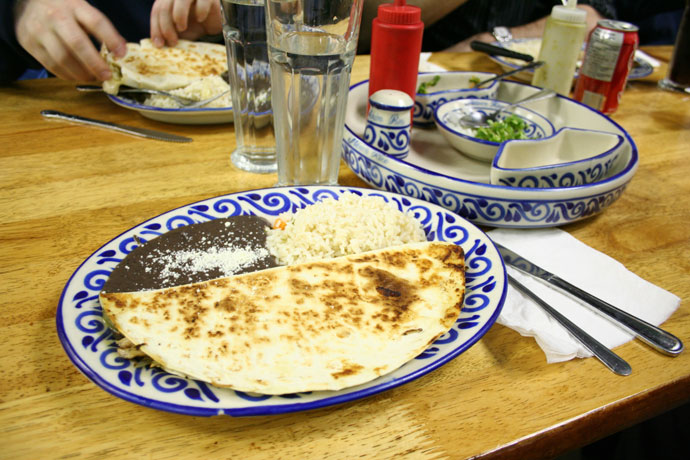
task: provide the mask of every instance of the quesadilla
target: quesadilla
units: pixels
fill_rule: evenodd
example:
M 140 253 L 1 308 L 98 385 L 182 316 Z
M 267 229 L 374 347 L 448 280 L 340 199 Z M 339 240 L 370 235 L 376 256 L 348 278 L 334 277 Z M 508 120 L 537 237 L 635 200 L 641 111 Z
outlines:
M 367 382 L 396 369 L 415 357 L 451 328 L 459 315 L 464 297 L 464 253 L 458 245 L 440 242 L 421 242 L 336 258 L 279 267 L 181 286 L 151 291 L 100 293 L 100 301 L 104 312 L 117 330 L 136 347 L 168 371 L 236 390 L 266 394 L 282 394 L 324 390 L 337 390 Z
M 227 58 L 224 45 L 211 43 L 180 40 L 176 46 L 156 48 L 148 38 L 136 43 L 127 43 L 127 53 L 121 58 L 116 58 L 105 47 L 101 53 L 110 67 L 112 74 L 112 79 L 103 82 L 103 89 L 108 93 L 116 95 L 121 85 L 133 87 L 168 91 L 184 87 L 196 80 L 213 75 L 220 75 L 227 70 Z

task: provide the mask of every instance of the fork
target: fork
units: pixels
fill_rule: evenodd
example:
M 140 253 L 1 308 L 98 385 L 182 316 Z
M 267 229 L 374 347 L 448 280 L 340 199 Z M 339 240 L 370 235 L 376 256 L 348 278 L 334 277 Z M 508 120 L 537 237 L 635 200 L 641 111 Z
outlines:
M 160 90 L 141 88 L 120 88 L 118 93 L 144 93 L 148 94 L 161 95 L 172 99 L 183 108 L 196 108 L 207 104 L 223 96 L 229 92 L 229 89 L 219 94 L 207 99 L 199 101 Z M 96 85 L 77 85 L 76 88 L 78 91 L 89 92 L 103 92 L 103 87 Z

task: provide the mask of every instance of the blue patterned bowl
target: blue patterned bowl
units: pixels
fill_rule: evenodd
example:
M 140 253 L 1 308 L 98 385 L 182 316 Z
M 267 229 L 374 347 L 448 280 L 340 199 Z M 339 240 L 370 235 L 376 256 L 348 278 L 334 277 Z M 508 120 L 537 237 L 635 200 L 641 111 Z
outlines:
M 492 162 L 497 153 L 501 143 L 481 139 L 475 136 L 474 129 L 463 127 L 460 122 L 461 118 L 475 111 L 490 114 L 509 104 L 505 102 L 494 100 L 461 99 L 447 102 L 438 106 L 434 114 L 434 120 L 439 130 L 452 146 L 462 153 L 480 161 Z M 513 113 L 525 123 L 523 134 L 530 139 L 539 139 L 551 136 L 554 132 L 554 126 L 545 116 L 523 107 L 517 107 L 509 111 L 503 112 L 498 116 L 498 121 L 502 121 Z
M 536 140 L 514 140 L 503 143 L 500 147 L 491 167 L 491 184 L 536 188 L 569 187 L 593 183 L 606 177 L 619 156 L 624 145 L 624 139 L 620 134 L 574 128 L 562 128 L 554 136 Z
M 639 163 L 638 150 L 631 136 L 613 120 L 588 106 L 563 96 L 531 102 L 530 109 L 547 117 L 557 130 L 566 126 L 618 133 L 625 139 L 620 154 L 606 178 L 594 183 L 580 186 L 537 189 L 490 184 L 491 163 L 481 162 L 459 154 L 436 129 L 412 128 L 409 155 L 403 160 L 393 158 L 364 141 L 368 92 L 368 82 L 364 81 L 351 86 L 346 112 L 343 142 L 343 159 L 355 174 L 372 187 L 422 199 L 442 206 L 477 224 L 490 227 L 533 228 L 559 226 L 582 220 L 607 210 L 618 200 L 635 174 Z M 538 92 L 540 88 L 514 81 L 501 81 L 497 98 L 504 101 L 516 101 Z
M 420 73 L 417 82 L 417 89 L 423 83 L 432 81 L 435 77 L 439 77 L 438 82 L 433 86 L 428 87 L 426 93 L 416 93 L 415 98 L 415 105 L 413 113 L 413 123 L 418 126 L 434 126 L 434 111 L 440 104 L 457 99 L 495 99 L 499 85 L 499 81 L 494 81 L 479 88 L 472 88 L 473 84 L 471 79 L 485 80 L 493 77 L 497 74 L 482 72 L 430 72 L 428 73 Z

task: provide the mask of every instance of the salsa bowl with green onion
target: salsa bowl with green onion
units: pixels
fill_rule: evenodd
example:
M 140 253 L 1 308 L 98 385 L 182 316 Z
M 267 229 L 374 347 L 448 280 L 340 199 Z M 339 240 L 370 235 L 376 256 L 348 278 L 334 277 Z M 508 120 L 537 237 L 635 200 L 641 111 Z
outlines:
M 495 99 L 497 94 L 500 82 L 496 80 L 475 88 L 476 83 L 495 77 L 496 73 L 480 72 L 466 72 L 462 71 L 454 72 L 437 72 L 419 73 L 413 113 L 413 123 L 417 126 L 434 126 L 434 111 L 440 104 L 457 99 Z
M 467 127 L 460 121 L 463 117 L 475 111 L 490 114 L 503 107 L 509 103 L 496 100 L 470 99 L 459 99 L 440 104 L 434 112 L 434 120 L 439 130 L 450 144 L 457 150 L 463 154 L 474 159 L 486 162 L 492 162 L 498 151 L 500 145 L 505 141 L 517 139 L 539 139 L 548 137 L 553 135 L 555 130 L 549 119 L 539 113 L 523 107 L 516 107 L 509 111 L 502 112 L 497 118 L 496 122 L 489 122 L 489 126 L 480 128 Z

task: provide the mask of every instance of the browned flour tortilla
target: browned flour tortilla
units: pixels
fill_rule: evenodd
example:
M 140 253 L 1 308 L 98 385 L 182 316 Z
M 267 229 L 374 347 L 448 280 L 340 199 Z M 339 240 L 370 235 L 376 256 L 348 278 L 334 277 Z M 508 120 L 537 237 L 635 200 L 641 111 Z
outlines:
M 367 382 L 396 369 L 419 354 L 453 325 L 459 315 L 464 296 L 464 253 L 458 245 L 439 242 L 423 242 L 373 251 L 356 255 L 280 267 L 161 290 L 123 293 L 101 293 L 100 300 L 105 313 L 120 332 L 154 360 L 168 370 L 223 387 L 266 394 L 280 394 L 324 390 L 336 390 Z
M 220 75 L 227 70 L 227 59 L 224 45 L 211 43 L 180 40 L 175 47 L 156 48 L 149 39 L 145 39 L 138 43 L 127 43 L 127 54 L 121 58 L 114 57 L 107 49 L 103 49 L 101 53 L 108 63 L 112 72 L 112 78 L 103 83 L 104 91 L 116 95 L 120 86 L 124 85 L 137 88 L 153 89 L 166 91 L 184 87 L 196 80 L 213 75 Z

